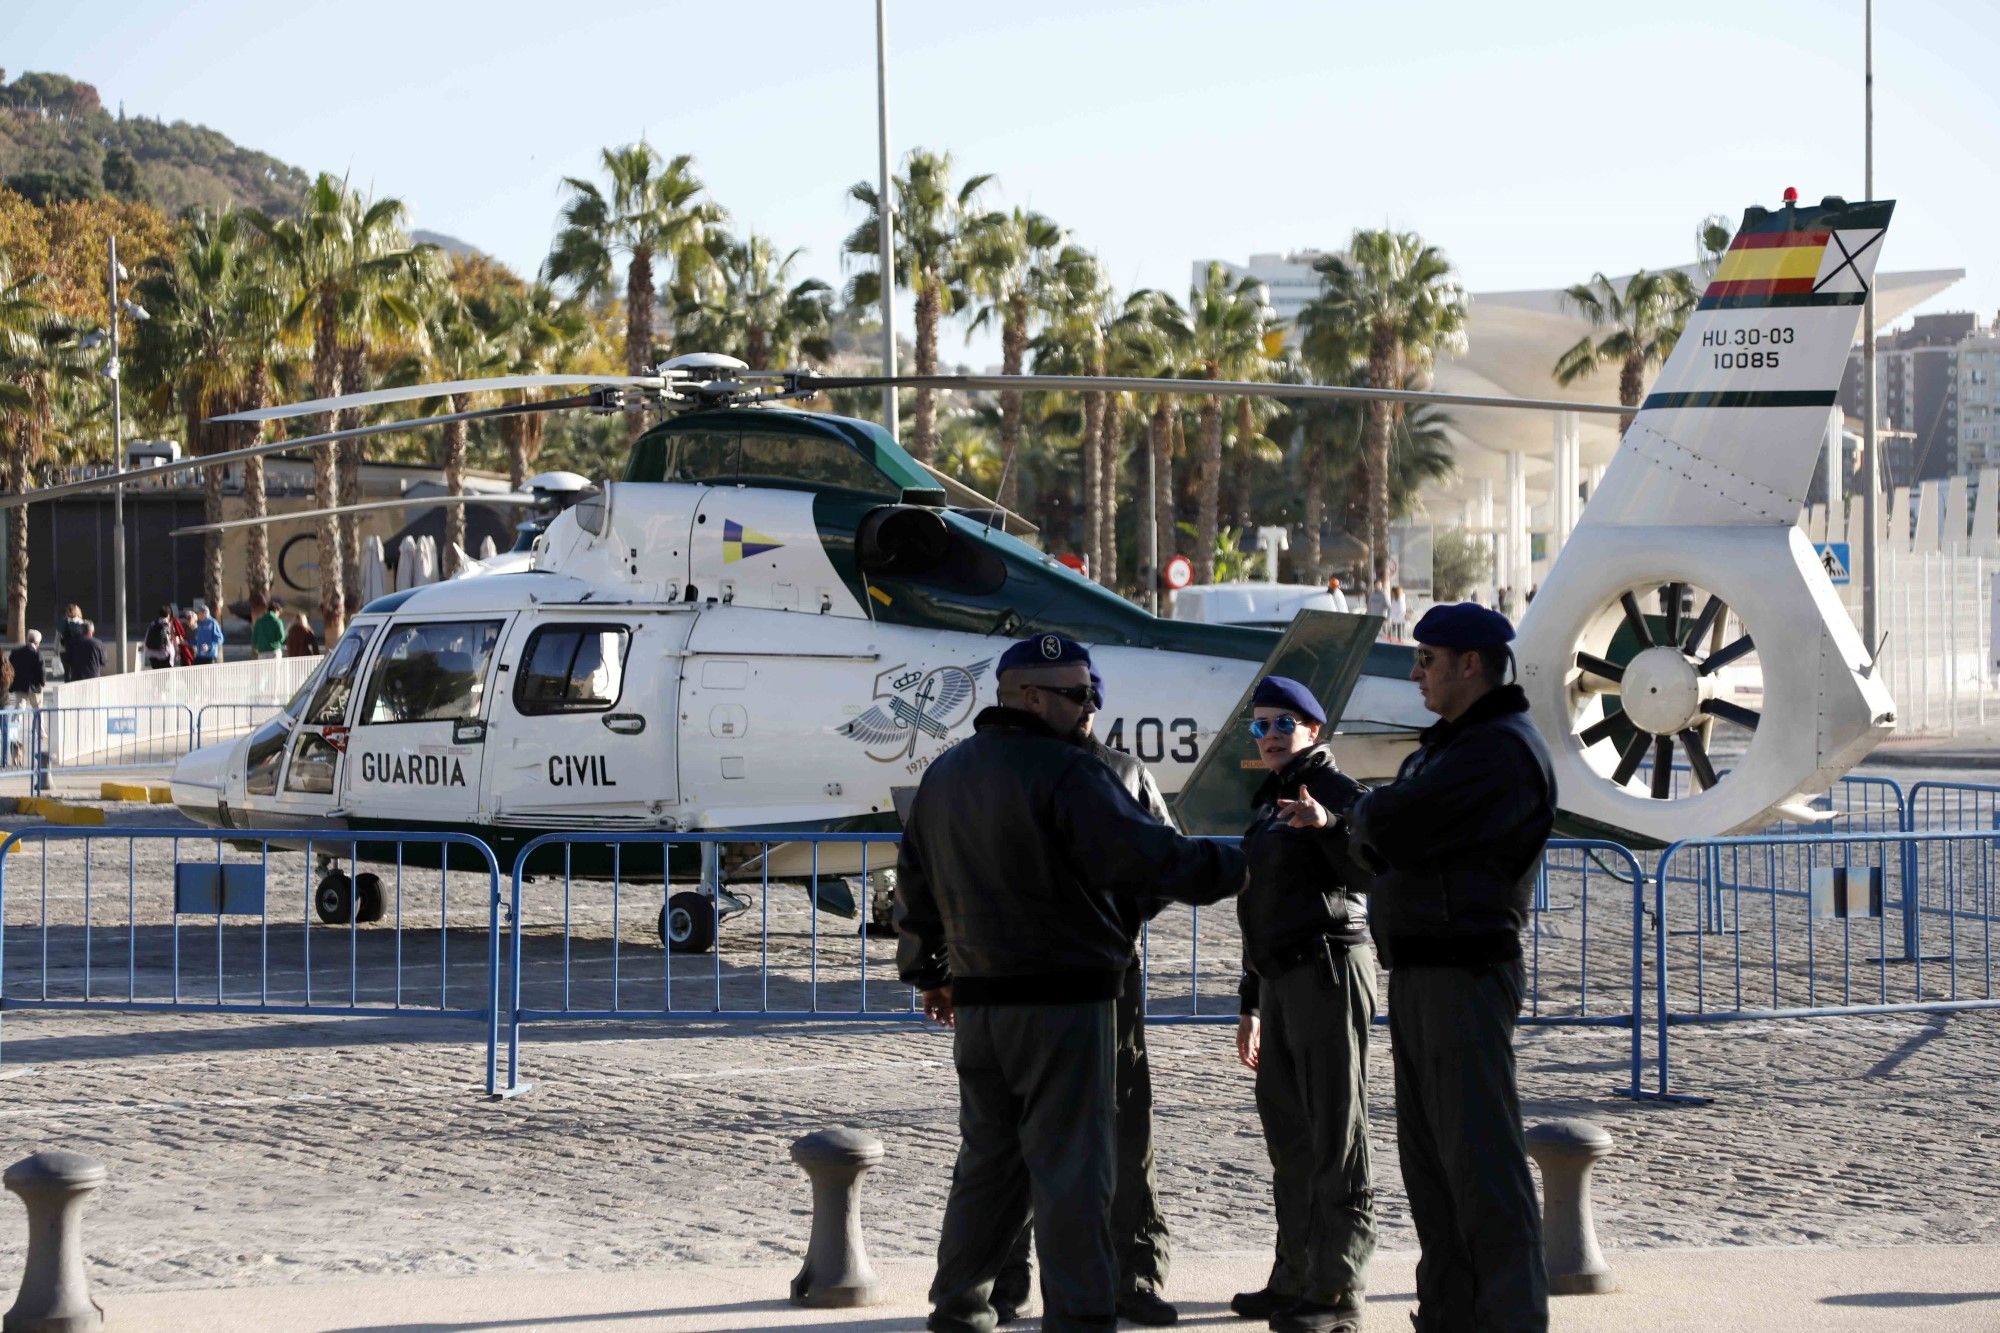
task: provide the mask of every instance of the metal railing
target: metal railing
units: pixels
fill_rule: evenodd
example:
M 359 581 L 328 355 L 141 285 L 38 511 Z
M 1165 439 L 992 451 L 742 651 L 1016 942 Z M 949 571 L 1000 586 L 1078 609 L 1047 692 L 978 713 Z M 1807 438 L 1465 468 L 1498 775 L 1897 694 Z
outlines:
M 204 704 L 196 711 L 193 747 L 197 748 L 250 731 L 285 710 L 286 700 L 271 702 L 229 702 Z
M 34 791 L 46 790 L 52 774 L 120 771 L 168 763 L 186 755 L 198 734 L 193 710 L 184 704 L 123 704 L 10 709 L 0 712 L 0 776 L 30 776 Z
M 1909 1012 L 1937 1012 L 2000 1006 L 1994 983 L 1996 836 L 1991 832 L 1883 832 L 1686 840 L 1662 851 L 1654 878 L 1654 997 L 1658 1060 L 1655 1096 L 1668 1094 L 1669 1030 L 1679 1024 Z M 1901 928 L 1891 931 L 1891 915 L 1901 916 Z
M 488 1065 L 506 1072 L 489 1090 L 503 1096 L 521 1090 L 520 1028 L 536 1021 L 747 1016 L 844 1020 L 910 1019 L 919 1015 L 915 994 L 896 977 L 893 934 L 869 929 L 875 906 L 892 881 L 898 833 L 631 833 L 549 833 L 523 845 L 514 862 L 510 897 L 505 996 L 493 1019 Z M 1550 843 L 1537 882 L 1525 963 L 1529 985 L 1524 1024 L 1629 1028 L 1633 1088 L 1641 1078 L 1641 984 L 1647 879 L 1632 852 L 1606 840 L 1560 840 Z M 1152 1023 L 1234 1022 L 1242 948 L 1233 905 L 1205 909 L 1171 906 L 1144 927 L 1139 945 L 1145 1012 Z M 687 885 L 695 873 L 704 875 L 712 896 Z
M 0 843 L 0 1009 L 63 1008 L 489 1019 L 497 1000 L 501 873 L 491 850 L 477 838 L 453 833 L 405 832 L 305 836 L 295 831 L 37 827 L 17 830 Z M 348 871 L 328 870 L 333 860 L 346 861 Z

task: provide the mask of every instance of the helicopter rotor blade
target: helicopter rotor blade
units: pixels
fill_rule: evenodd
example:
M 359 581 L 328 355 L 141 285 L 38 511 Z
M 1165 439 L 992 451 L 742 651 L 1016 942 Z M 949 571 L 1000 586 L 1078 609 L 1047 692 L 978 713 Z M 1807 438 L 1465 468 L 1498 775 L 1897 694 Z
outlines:
M 1652 739 L 1648 733 L 1635 728 L 1633 735 L 1627 741 L 1612 776 L 1613 785 L 1622 787 L 1632 779 Z
M 951 390 L 1034 390 L 1172 394 L 1186 397 L 1217 396 L 1317 400 L 1356 400 L 1618 415 L 1631 409 L 1612 404 L 1490 395 L 1471 395 L 1428 390 L 1376 389 L 1370 387 L 1134 377 L 1037 375 L 825 376 L 804 372 L 736 372 L 737 379 L 783 379 L 788 385 L 825 390 L 885 387 Z
M 337 515 L 402 508 L 415 508 L 461 504 L 487 504 L 503 506 L 530 507 L 540 502 L 535 497 L 517 493 L 466 493 L 458 495 L 411 496 L 299 511 L 292 511 L 184 527 L 171 530 L 169 536 L 182 537 Z
M 1624 668 L 1594 654 L 1580 651 L 1575 654 L 1575 664 L 1580 670 L 1611 682 L 1622 682 L 1624 675 Z
M 1622 713 L 1608 713 L 1598 721 L 1578 733 L 1578 739 L 1586 749 L 1616 734 L 1622 724 L 1629 726 L 1629 720 L 1624 717 Z
M 1683 653 L 1692 654 L 1700 642 L 1710 631 L 1718 616 L 1724 609 L 1722 598 L 1711 595 L 1697 618 L 1680 643 Z
M 487 408 L 358 427 L 352 429 L 255 445 L 39 488 L 22 493 L 0 495 L 0 511 L 73 494 L 88 494 L 144 482 L 150 479 L 341 440 L 429 428 L 459 421 L 470 421 L 591 406 L 596 400 L 594 395 L 577 395 L 565 398 Z
M 1655 738 L 1650 787 L 1651 796 L 1655 799 L 1668 799 L 1671 795 L 1673 747 L 1672 736 L 1660 735 Z
M 1642 649 L 1654 647 L 1656 643 L 1649 625 L 1639 607 L 1635 596 L 1632 592 L 1623 593 L 1620 599 L 1626 622 L 1636 637 Z
M 1691 727 L 1679 733 L 1679 738 L 1688 755 L 1690 765 L 1696 780 L 1702 790 L 1714 787 L 1719 779 L 1698 729 Z
M 515 375 L 386 388 L 240 412 L 209 418 L 217 422 L 259 422 L 294 418 L 391 403 L 446 397 L 457 394 L 498 392 L 518 388 L 562 387 L 579 385 L 663 388 L 667 381 L 658 376 L 564 375 Z

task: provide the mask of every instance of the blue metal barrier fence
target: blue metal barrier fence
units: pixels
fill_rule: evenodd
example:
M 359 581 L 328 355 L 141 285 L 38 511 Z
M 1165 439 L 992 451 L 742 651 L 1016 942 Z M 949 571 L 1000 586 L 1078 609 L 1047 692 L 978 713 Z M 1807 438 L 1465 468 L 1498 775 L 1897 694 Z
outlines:
M 1997 836 L 1992 831 L 1859 833 L 1698 839 L 1676 843 L 1662 852 L 1654 879 L 1656 1039 L 1659 1051 L 1657 1095 L 1669 1092 L 1669 1029 L 1675 1025 L 1852 1014 L 1939 1012 L 2000 1006 L 1994 983 Z M 1892 935 L 1888 918 L 1898 909 L 1903 925 Z
M 521 1091 L 520 1032 L 526 1023 L 553 1020 L 765 1017 L 840 1020 L 912 1019 L 920 1014 L 914 993 L 894 975 L 894 935 L 870 927 L 892 882 L 898 833 L 593 833 L 544 834 L 522 847 L 515 860 L 509 900 L 506 997 L 493 1013 L 488 1064 L 506 1075 L 488 1088 L 500 1096 Z M 1558 840 L 1550 844 L 1537 881 L 1526 958 L 1529 988 L 1523 1024 L 1618 1027 L 1631 1030 L 1631 1091 L 1642 1076 L 1642 967 L 1647 879 L 1630 850 L 1603 840 Z M 1148 1020 L 1161 1023 L 1234 1021 L 1241 951 L 1233 905 L 1209 909 L 1171 908 L 1146 925 L 1141 941 L 1141 975 Z M 685 883 L 699 866 L 707 893 Z M 738 918 L 753 924 L 754 933 L 729 929 Z
M 501 875 L 492 851 L 477 838 L 459 834 L 374 832 L 363 835 L 303 835 L 294 831 L 35 826 L 0 841 L 0 1010 L 78 1008 L 285 1015 L 349 1015 L 489 1019 L 497 1002 Z M 328 874 L 322 858 L 346 860 L 350 870 Z

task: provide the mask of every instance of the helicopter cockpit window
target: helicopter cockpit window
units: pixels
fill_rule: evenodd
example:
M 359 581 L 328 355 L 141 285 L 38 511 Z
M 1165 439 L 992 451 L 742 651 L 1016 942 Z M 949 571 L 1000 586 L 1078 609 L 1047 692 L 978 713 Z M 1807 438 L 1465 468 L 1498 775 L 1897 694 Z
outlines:
M 690 430 L 656 439 L 635 458 L 630 480 L 690 483 L 838 488 L 893 500 L 900 498 L 900 487 L 844 440 L 809 434 L 769 434 Z M 659 462 L 659 475 L 653 475 L 653 462 Z
M 247 754 L 247 792 L 252 795 L 275 795 L 286 741 L 292 733 L 293 716 L 282 714 L 263 723 L 254 733 Z
M 336 725 L 344 721 L 352 693 L 355 673 L 367 643 L 376 627 L 370 625 L 352 627 L 338 644 L 321 674 L 321 682 L 305 718 L 308 725 Z
M 515 683 L 516 709 L 524 715 L 605 711 L 616 705 L 622 686 L 623 663 L 630 636 L 627 627 L 608 625 L 553 625 L 537 628 L 529 639 Z
M 498 621 L 401 624 L 390 629 L 371 673 L 360 721 L 363 725 L 477 718 L 482 712 L 484 683 L 502 627 Z

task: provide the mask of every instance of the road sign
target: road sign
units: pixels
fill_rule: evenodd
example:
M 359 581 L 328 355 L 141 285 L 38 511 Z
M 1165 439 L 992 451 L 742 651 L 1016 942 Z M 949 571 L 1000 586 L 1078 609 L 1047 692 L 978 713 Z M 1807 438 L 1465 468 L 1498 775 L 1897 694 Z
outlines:
M 112 736 L 136 736 L 137 729 L 137 715 L 106 715 L 106 734 Z
M 1833 543 L 1819 543 L 1814 546 L 1821 563 L 1831 582 L 1836 585 L 1846 585 L 1850 583 L 1850 544 L 1845 542 Z
M 1186 555 L 1175 555 L 1166 562 L 1163 572 L 1164 580 L 1168 588 L 1177 591 L 1190 585 L 1193 577 L 1193 565 Z

